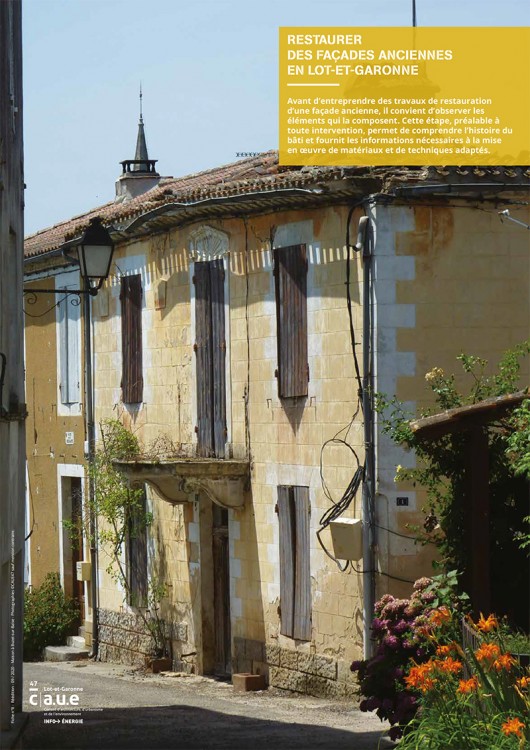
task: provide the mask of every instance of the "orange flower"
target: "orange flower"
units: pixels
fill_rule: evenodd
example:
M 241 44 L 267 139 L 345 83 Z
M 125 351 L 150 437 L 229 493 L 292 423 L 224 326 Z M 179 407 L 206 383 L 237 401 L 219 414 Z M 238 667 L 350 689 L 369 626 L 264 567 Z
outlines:
M 445 660 L 436 662 L 438 667 L 442 672 L 451 674 L 455 674 L 459 673 L 462 669 L 462 663 L 458 660 L 448 656 Z
M 451 614 L 449 608 L 442 606 L 432 612 L 430 616 L 430 621 L 433 626 L 438 627 L 447 622 L 451 621 Z
M 521 689 L 525 689 L 530 686 L 530 677 L 528 677 L 524 676 L 516 680 L 516 685 Z
M 507 736 L 514 733 L 517 737 L 522 738 L 522 731 L 524 728 L 524 724 L 520 719 L 516 718 L 510 718 L 502 724 L 501 731 Z
M 477 690 L 479 685 L 479 681 L 477 677 L 473 675 L 473 677 L 467 680 L 460 680 L 459 685 L 457 689 L 457 693 L 468 694 Z
M 490 661 L 492 662 L 500 656 L 500 648 L 496 644 L 490 643 L 484 643 L 475 651 L 475 655 L 478 661 Z
M 416 689 L 423 693 L 427 692 L 433 688 L 436 681 L 431 676 L 432 671 L 436 664 L 430 661 L 423 664 L 414 666 L 410 670 L 409 675 L 405 677 L 405 682 L 407 687 Z
M 510 654 L 504 653 L 499 656 L 493 663 L 493 667 L 498 671 L 505 670 L 509 671 L 516 661 Z
M 486 619 L 481 612 L 478 622 L 474 624 L 477 629 L 485 633 L 488 633 L 498 627 L 498 621 L 495 615 L 491 614 Z
M 441 645 L 437 647 L 436 651 L 436 655 L 439 656 L 445 657 L 449 655 L 453 650 L 454 648 L 454 644 L 449 644 L 451 645 Z

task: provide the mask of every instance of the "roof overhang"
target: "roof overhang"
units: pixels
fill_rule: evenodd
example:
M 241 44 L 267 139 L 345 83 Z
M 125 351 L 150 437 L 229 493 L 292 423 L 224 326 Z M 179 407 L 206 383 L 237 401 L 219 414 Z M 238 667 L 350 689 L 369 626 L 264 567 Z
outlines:
M 514 393 L 485 399 L 476 403 L 463 406 L 444 411 L 424 418 L 412 421 L 410 427 L 415 436 L 423 440 L 436 439 L 446 434 L 464 431 L 473 427 L 490 424 L 505 416 L 507 412 L 516 407 L 530 396 L 527 389 Z

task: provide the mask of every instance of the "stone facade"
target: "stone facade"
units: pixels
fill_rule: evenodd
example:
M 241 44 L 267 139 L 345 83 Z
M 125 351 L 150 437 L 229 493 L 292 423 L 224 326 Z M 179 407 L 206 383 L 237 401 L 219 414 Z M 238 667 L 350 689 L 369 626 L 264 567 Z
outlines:
M 235 672 L 247 672 L 264 675 L 270 686 L 286 690 L 322 697 L 339 699 L 344 698 L 354 699 L 358 693 L 356 681 L 350 669 L 350 662 L 300 650 L 289 649 L 253 640 L 236 637 L 234 641 L 234 659 L 233 663 Z
M 139 615 L 131 613 L 104 609 L 98 609 L 99 627 L 99 656 L 101 660 L 142 667 L 148 664 L 153 655 L 153 647 L 154 643 L 152 635 L 143 619 Z M 161 625 L 173 653 L 173 670 L 194 673 L 194 661 L 188 661 L 182 657 L 182 644 L 187 641 L 187 625 L 161 621 Z
M 359 204 L 366 186 L 336 174 L 310 203 L 287 203 L 282 190 L 272 190 L 254 209 L 245 210 L 246 193 L 238 182 L 223 188 L 223 205 L 180 208 L 183 202 L 160 204 L 160 211 L 122 215 L 122 230 L 115 254 L 115 266 L 94 304 L 94 375 L 96 422 L 118 416 L 145 447 L 139 463 L 161 466 L 169 455 L 193 457 L 198 449 L 195 265 L 205 260 L 223 260 L 226 423 L 225 457 L 248 462 L 248 482 L 237 501 L 223 506 L 226 572 L 225 605 L 233 671 L 262 673 L 273 686 L 319 696 L 352 697 L 356 689 L 348 666 L 363 653 L 363 596 L 362 560 L 343 571 L 326 555 L 316 536 L 321 516 L 341 499 L 364 455 L 363 418 L 351 338 L 352 326 L 359 362 L 364 344 L 363 309 L 372 305 L 375 390 L 406 400 L 412 411 L 425 404 L 424 375 L 434 365 L 451 370 L 461 350 L 495 359 L 500 352 L 528 335 L 529 294 L 528 241 L 522 228 L 500 224 L 496 210 L 498 200 L 521 200 L 522 191 L 508 189 L 506 181 L 529 180 L 521 171 L 486 178 L 499 181 L 487 210 L 475 200 L 483 176 L 425 170 L 421 179 L 434 185 L 428 204 L 406 188 L 417 177 L 405 171 L 372 185 L 366 210 Z M 147 501 L 152 518 L 147 544 L 148 574 L 164 583 L 167 593 L 161 604 L 161 618 L 185 629 L 172 636 L 175 664 L 207 674 L 215 671 L 218 627 L 214 546 L 214 524 L 219 498 L 174 471 L 175 500 L 148 484 Z M 376 424 L 376 592 L 408 595 L 413 579 L 431 572 L 431 551 L 410 539 L 409 524 L 422 524 L 422 495 L 414 488 L 394 484 L 396 464 L 410 465 L 410 457 L 392 445 Z M 307 252 L 307 333 L 309 378 L 307 396 L 287 399 L 279 397 L 274 250 L 304 244 Z M 279 486 L 306 487 L 310 511 L 307 550 L 310 572 L 310 616 L 305 619 L 307 640 L 291 638 L 281 621 L 282 600 L 288 595 L 280 587 Z M 140 662 L 148 651 L 144 633 L 107 568 L 110 561 L 100 554 L 101 651 L 103 658 Z M 122 363 L 121 277 L 140 274 L 142 286 L 143 402 L 123 403 L 121 387 Z M 362 255 L 351 247 L 352 240 L 365 214 L 370 219 L 373 275 L 370 301 L 364 298 Z M 447 205 L 445 183 L 451 180 L 468 193 Z M 358 495 L 345 512 L 345 518 L 361 518 L 361 499 Z M 350 275 L 351 319 L 346 301 L 345 276 Z M 321 540 L 332 551 L 328 528 Z M 396 502 L 398 493 L 407 495 L 408 505 Z M 519 217 L 528 219 L 527 207 L 519 206 Z M 332 196 L 338 185 L 344 192 L 339 200 Z

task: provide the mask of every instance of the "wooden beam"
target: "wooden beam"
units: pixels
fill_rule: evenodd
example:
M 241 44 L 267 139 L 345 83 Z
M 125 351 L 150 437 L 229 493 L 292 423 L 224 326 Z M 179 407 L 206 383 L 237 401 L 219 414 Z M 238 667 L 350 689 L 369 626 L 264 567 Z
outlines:
M 490 567 L 490 534 L 489 465 L 488 436 L 487 429 L 475 425 L 468 433 L 469 439 L 466 443 L 466 467 L 465 528 L 464 542 L 468 547 L 468 569 L 466 573 L 466 587 L 469 592 L 473 611 L 476 617 L 481 611 L 486 615 L 490 612 L 491 600 Z

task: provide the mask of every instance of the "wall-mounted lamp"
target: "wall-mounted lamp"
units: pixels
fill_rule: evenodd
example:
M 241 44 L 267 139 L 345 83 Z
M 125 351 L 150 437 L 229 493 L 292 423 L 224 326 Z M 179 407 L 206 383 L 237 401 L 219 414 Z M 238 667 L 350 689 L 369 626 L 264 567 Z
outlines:
M 63 247 L 63 254 L 68 258 L 77 262 L 80 268 L 80 272 L 83 282 L 83 288 L 79 290 L 63 289 L 59 288 L 51 289 L 25 289 L 25 293 L 48 293 L 85 294 L 96 295 L 109 274 L 114 250 L 114 244 L 108 231 L 103 225 L 99 216 L 90 220 L 90 224 L 82 235 L 65 243 Z

